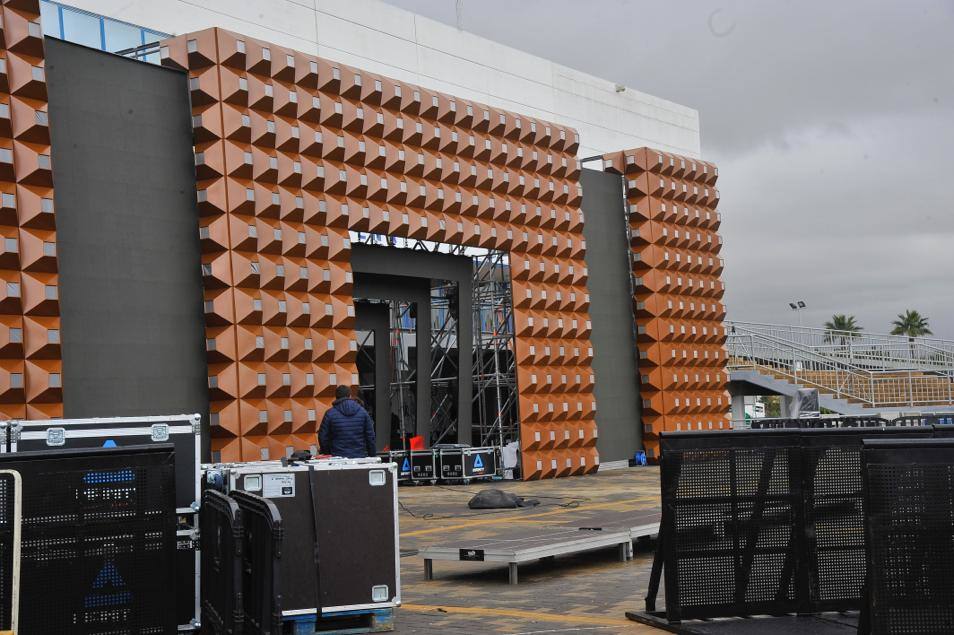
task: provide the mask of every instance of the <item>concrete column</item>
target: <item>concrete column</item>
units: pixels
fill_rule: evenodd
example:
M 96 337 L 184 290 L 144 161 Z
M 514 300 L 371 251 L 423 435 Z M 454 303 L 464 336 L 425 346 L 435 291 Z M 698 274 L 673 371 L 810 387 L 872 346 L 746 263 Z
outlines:
M 793 398 L 789 396 L 783 395 L 779 395 L 780 401 L 780 416 L 783 418 L 789 418 L 793 416 L 791 412 L 793 405 Z
M 743 421 L 745 412 L 744 408 L 745 402 L 745 395 L 731 395 L 731 417 L 734 422 Z

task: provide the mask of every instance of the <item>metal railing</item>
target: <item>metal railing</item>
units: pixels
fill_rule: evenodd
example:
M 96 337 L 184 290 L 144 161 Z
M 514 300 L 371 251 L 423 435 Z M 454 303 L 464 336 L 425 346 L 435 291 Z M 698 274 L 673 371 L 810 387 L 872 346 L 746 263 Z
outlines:
M 737 322 L 726 322 L 729 369 L 750 369 L 776 376 L 873 408 L 901 406 L 954 405 L 954 342 L 944 340 L 884 335 L 850 335 L 842 332 L 804 327 L 782 326 Z
M 897 335 L 830 330 L 822 328 L 729 321 L 725 325 L 728 332 L 741 331 L 763 335 L 773 340 L 785 341 L 802 348 L 808 349 L 830 358 L 845 361 L 852 365 L 877 370 L 893 369 L 928 370 L 949 370 L 954 368 L 954 341 L 937 338 L 911 337 Z

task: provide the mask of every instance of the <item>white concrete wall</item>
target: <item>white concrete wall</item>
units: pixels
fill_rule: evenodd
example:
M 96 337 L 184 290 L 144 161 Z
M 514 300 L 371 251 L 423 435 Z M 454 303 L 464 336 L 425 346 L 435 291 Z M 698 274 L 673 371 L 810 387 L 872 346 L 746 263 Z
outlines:
M 629 88 L 617 94 L 614 83 L 512 48 L 374 0 L 64 0 L 65 4 L 175 35 L 217 26 L 401 80 L 573 127 L 580 131 L 580 157 L 621 149 L 648 146 L 696 157 L 701 153 L 698 111 Z

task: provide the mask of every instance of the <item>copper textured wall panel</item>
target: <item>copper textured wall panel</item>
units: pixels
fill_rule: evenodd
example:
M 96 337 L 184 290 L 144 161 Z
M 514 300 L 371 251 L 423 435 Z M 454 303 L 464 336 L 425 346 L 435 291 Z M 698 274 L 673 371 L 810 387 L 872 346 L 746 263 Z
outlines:
M 0 415 L 6 418 L 45 418 L 62 416 L 62 365 L 60 355 L 59 301 L 51 160 L 42 29 L 38 0 L 2 0 L 2 38 L 0 42 L 0 242 L 0 400 Z
M 356 384 L 354 324 L 349 230 L 508 251 L 513 277 L 515 338 L 524 476 L 534 478 L 586 473 L 598 467 L 589 320 L 576 131 L 410 85 L 217 28 L 175 37 L 161 44 L 163 65 L 188 70 L 193 110 L 210 390 L 213 414 L 212 447 L 224 460 L 257 458 L 311 445 L 322 413 L 330 406 L 335 383 Z
M 720 225 L 722 216 L 716 211 L 719 195 L 715 185 L 719 170 L 711 163 L 646 148 L 603 155 L 604 169 L 624 176 L 630 242 L 643 420 L 646 448 L 658 458 L 658 433 L 664 430 L 728 429 L 728 402 L 723 293 Z

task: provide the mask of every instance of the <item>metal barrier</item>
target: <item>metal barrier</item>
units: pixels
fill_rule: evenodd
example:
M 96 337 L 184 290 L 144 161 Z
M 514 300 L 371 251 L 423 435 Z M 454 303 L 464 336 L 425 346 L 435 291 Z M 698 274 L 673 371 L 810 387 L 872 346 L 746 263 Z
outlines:
M 941 414 L 908 415 L 890 419 L 874 416 L 848 416 L 805 418 L 782 418 L 754 419 L 749 421 L 749 429 L 756 430 L 779 429 L 809 429 L 834 428 L 912 427 L 940 425 L 954 425 L 954 414 L 945 413 Z
M 938 413 L 936 414 L 929 414 L 909 415 L 901 416 L 895 419 L 896 425 L 950 425 L 954 424 L 954 413 Z
M 931 437 L 932 428 L 890 427 L 868 428 L 847 427 L 828 429 L 784 429 L 717 432 L 678 432 L 661 434 L 662 523 L 646 601 L 647 611 L 653 612 L 661 575 L 665 568 L 666 617 L 671 623 L 686 619 L 765 614 L 860 609 L 865 568 L 860 452 L 863 438 L 881 436 L 894 438 Z
M 175 598 L 174 567 L 177 544 L 174 491 L 174 452 L 170 443 L 143 447 L 130 446 L 112 449 L 70 450 L 0 454 L 0 472 L 20 474 L 22 482 L 22 527 L 19 563 L 19 632 L 42 635 L 109 633 L 168 633 L 176 631 L 176 612 L 169 609 Z M 12 532 L 0 531 L 0 584 L 4 601 L 18 559 L 9 558 Z M 6 515 L 8 501 L 0 501 Z M 4 485 L 1 496 L 10 490 Z
M 200 515 L 201 537 L 201 607 L 203 630 L 216 635 L 243 635 L 244 607 L 242 597 L 242 575 L 244 532 L 241 509 L 233 499 L 217 491 L 208 490 L 203 493 Z
M 241 491 L 233 491 L 231 495 L 241 510 L 244 529 L 242 588 L 242 598 L 244 606 L 244 635 L 282 635 L 281 579 L 280 570 L 282 554 L 283 532 L 281 516 L 273 503 L 267 499 Z
M 954 633 L 954 438 L 940 438 L 929 440 L 865 440 L 862 454 L 867 514 L 865 527 L 868 547 L 866 601 L 858 632 L 876 635 L 889 635 L 905 633 Z

